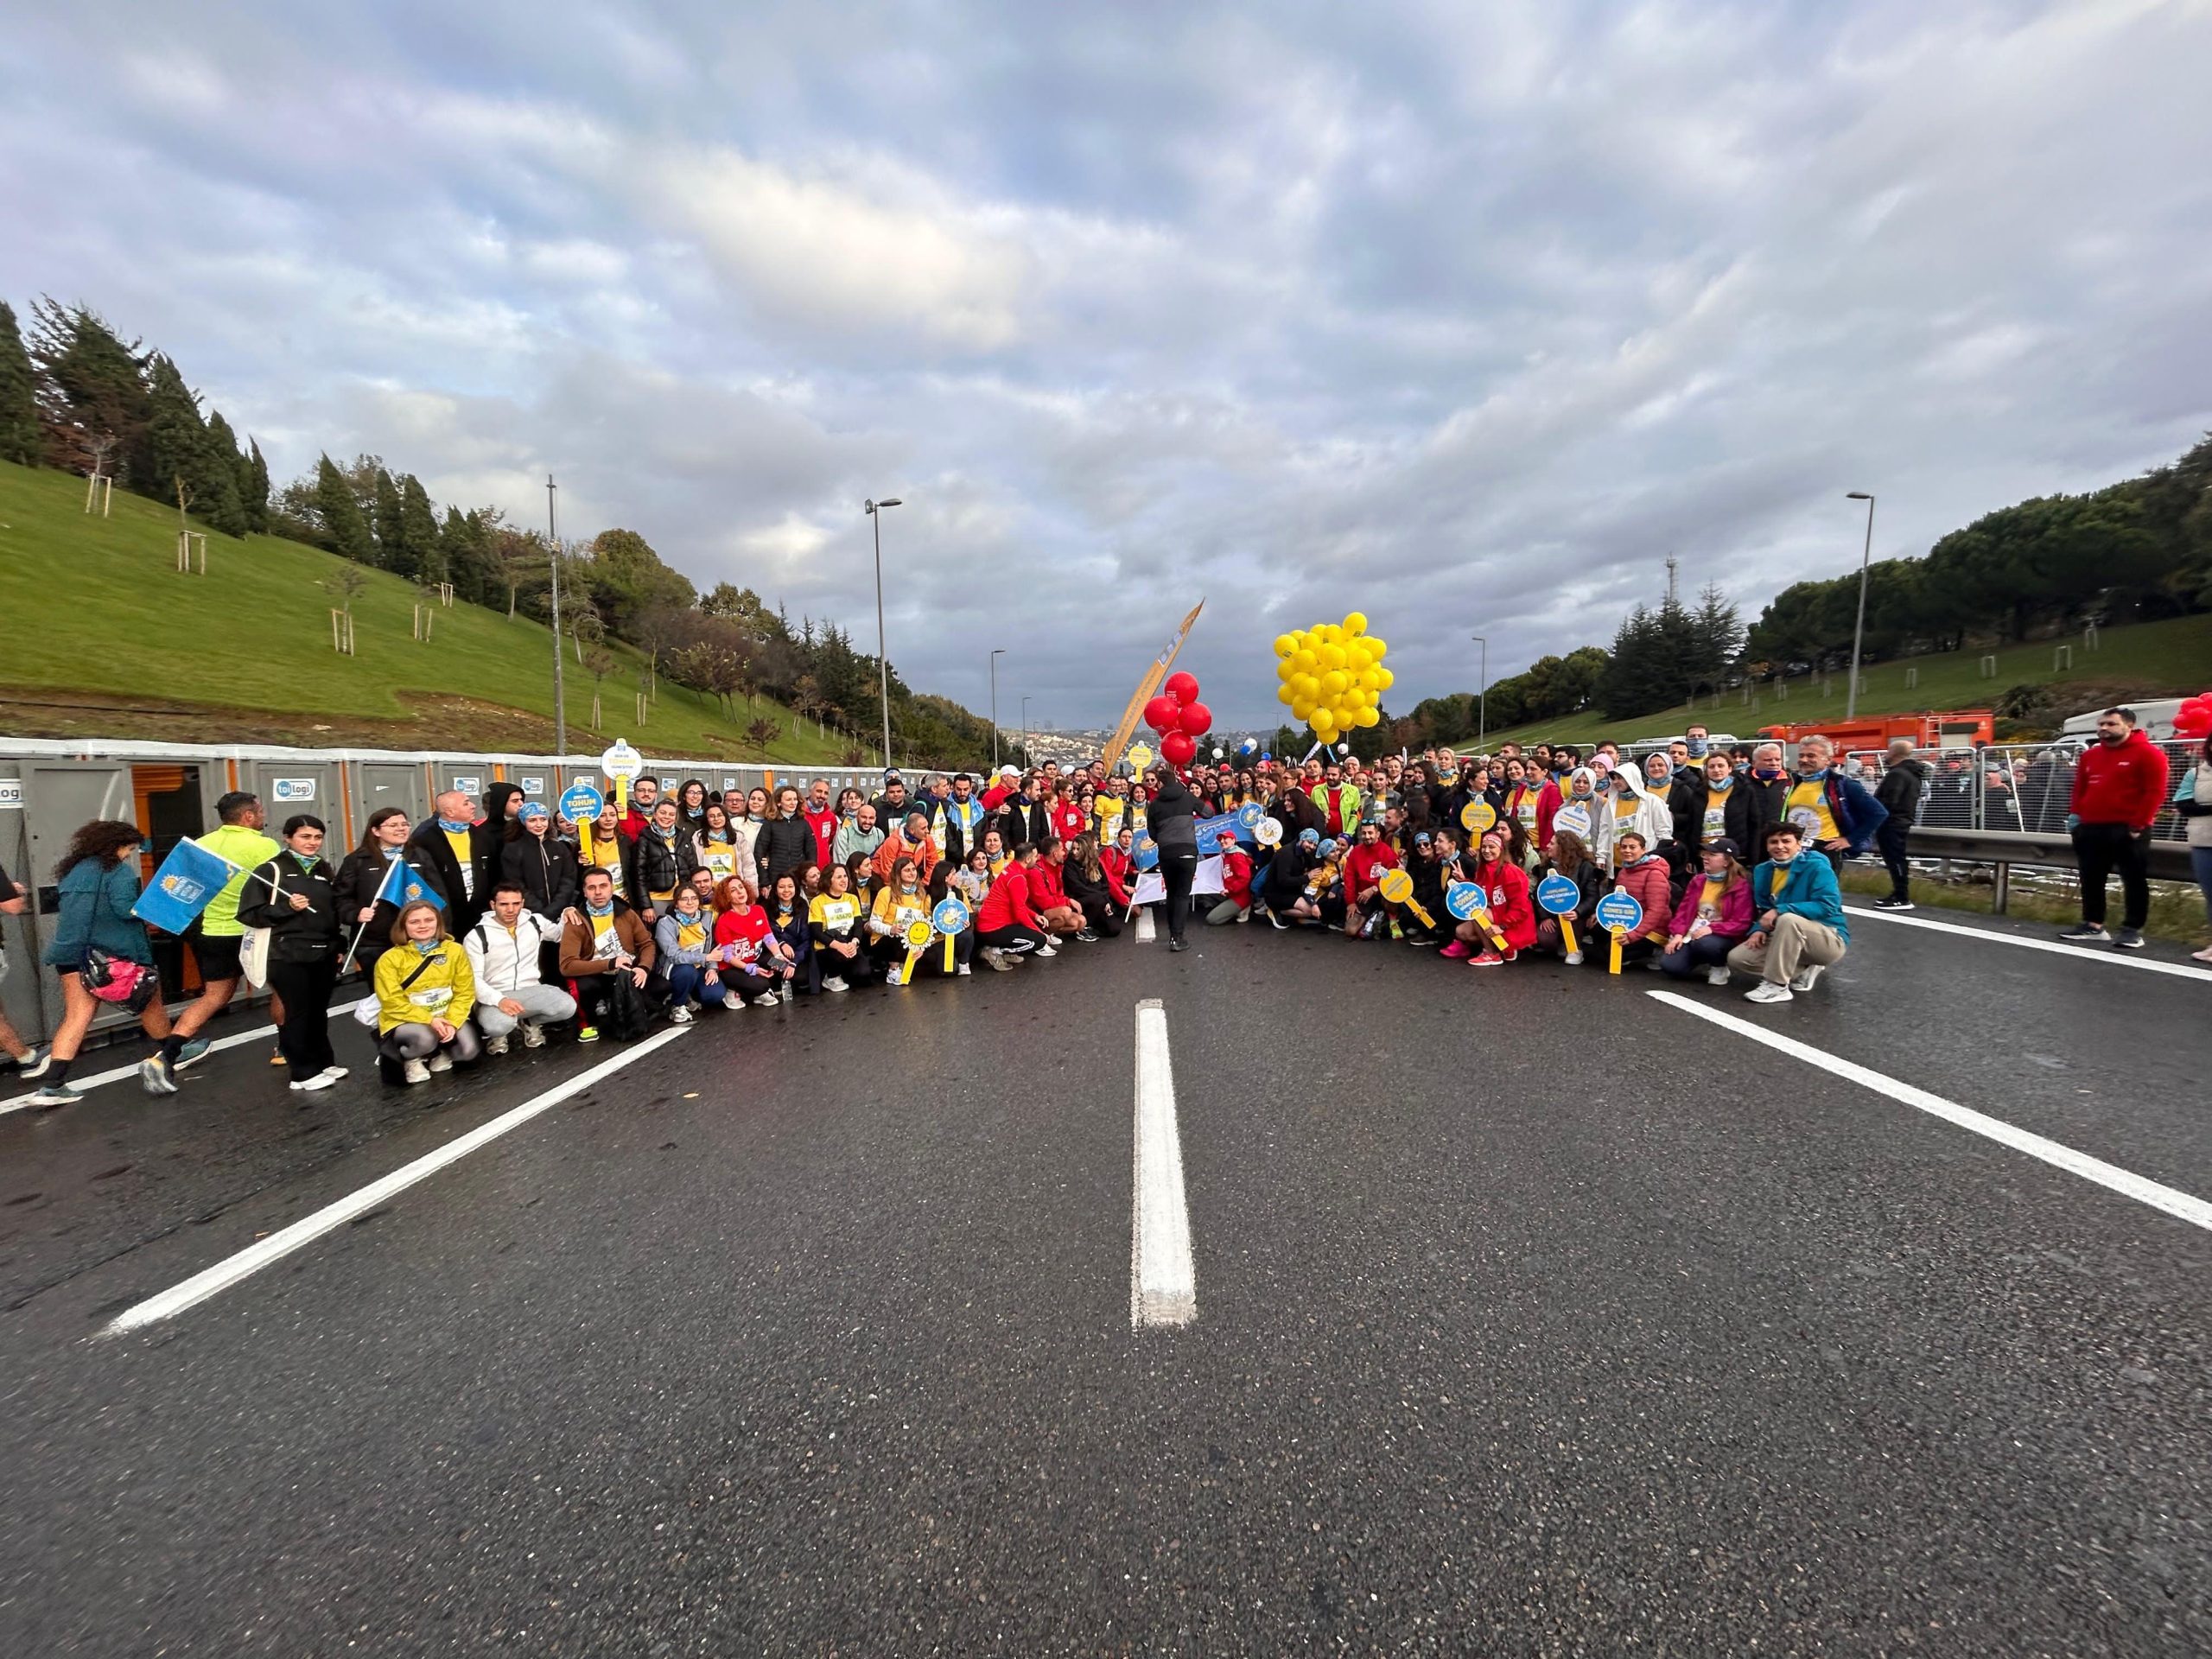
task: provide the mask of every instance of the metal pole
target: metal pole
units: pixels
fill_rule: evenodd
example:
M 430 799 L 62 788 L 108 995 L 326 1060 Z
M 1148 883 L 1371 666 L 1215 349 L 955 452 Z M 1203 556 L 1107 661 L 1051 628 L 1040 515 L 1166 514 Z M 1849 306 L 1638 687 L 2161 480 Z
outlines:
M 989 655 L 990 681 L 991 763 L 995 770 L 1000 763 L 998 729 L 995 711 L 995 660 L 998 655 L 1007 654 L 1005 648 L 992 650 Z
M 1032 696 L 1026 694 L 1021 700 L 1022 745 L 1025 766 L 1029 765 L 1030 731 L 1027 708 Z
M 1853 492 L 1849 493 L 1853 499 L 1862 496 L 1867 505 L 1865 544 L 1862 554 L 1862 570 L 1847 701 L 1846 720 L 1855 718 L 1855 701 L 1859 684 L 1860 659 L 1871 554 L 1871 538 L 1875 502 L 1872 493 Z
M 1486 665 L 1487 646 L 1486 638 L 1480 636 L 1470 636 L 1481 645 L 1481 664 L 1478 681 L 1478 753 L 1483 752 L 1486 742 L 1486 687 L 1487 675 Z
M 551 621 L 552 628 L 556 737 L 555 748 L 556 757 L 564 761 L 568 753 L 565 726 L 565 708 L 560 605 L 559 548 L 556 519 L 556 486 L 553 475 L 549 473 L 547 484 L 548 498 Z

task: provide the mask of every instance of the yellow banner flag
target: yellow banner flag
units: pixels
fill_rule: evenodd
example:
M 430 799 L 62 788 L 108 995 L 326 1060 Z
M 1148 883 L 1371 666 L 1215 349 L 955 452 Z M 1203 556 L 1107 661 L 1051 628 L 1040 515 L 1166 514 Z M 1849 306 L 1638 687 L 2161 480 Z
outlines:
M 1129 742 L 1147 704 L 1158 691 L 1204 607 L 1203 597 L 1185 617 L 1168 645 L 1147 669 L 1105 749 L 1103 759 L 1109 770 L 1117 765 Z

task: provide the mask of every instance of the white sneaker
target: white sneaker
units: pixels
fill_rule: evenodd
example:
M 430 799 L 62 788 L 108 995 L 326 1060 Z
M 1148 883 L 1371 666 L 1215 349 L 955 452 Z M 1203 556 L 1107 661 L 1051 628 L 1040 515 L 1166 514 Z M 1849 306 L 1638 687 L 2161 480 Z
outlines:
M 823 982 L 823 989 L 827 992 L 842 994 L 849 991 L 850 988 L 842 977 L 833 976 L 825 978 Z
M 957 976 L 963 977 L 971 976 L 971 963 L 965 962 L 957 963 Z
M 346 1077 L 349 1073 L 349 1069 L 344 1066 L 334 1065 L 327 1068 L 321 1075 L 334 1083 Z
M 1789 982 L 1789 989 L 1794 993 L 1806 992 L 1813 988 L 1823 971 L 1823 965 L 1815 964 L 1803 967 Z
M 1036 957 L 1047 958 L 1054 957 L 1058 954 L 1056 946 L 1048 941 L 1045 945 L 1032 953 Z
M 523 1044 L 525 1048 L 537 1048 L 545 1046 L 547 1039 L 542 1024 L 537 1022 L 524 1022 L 522 1027 Z
M 1729 983 L 1731 977 L 1731 969 L 1723 965 L 1716 965 L 1708 968 L 1707 975 L 1707 982 L 1712 986 L 1725 986 Z
M 898 986 L 903 983 L 902 970 L 899 966 L 892 966 L 886 972 L 886 984 L 892 986 Z
M 754 1007 L 776 1007 L 780 1000 L 774 991 L 768 991 L 757 995 L 753 1000 Z
M 1764 981 L 1746 994 L 1746 1000 L 1760 1003 L 1787 1002 L 1793 1000 L 1793 993 L 1785 986 Z
M 1563 961 L 1567 965 L 1580 965 L 1585 959 L 1584 953 L 1580 950 L 1564 954 Z
M 679 1006 L 671 1009 L 670 1016 L 671 1024 L 677 1026 L 686 1026 L 693 1022 L 694 1015 L 689 1007 Z
M 326 1071 L 304 1080 L 292 1082 L 288 1085 L 291 1091 L 317 1091 L 333 1086 L 337 1080 Z
M 486 1036 L 483 1041 L 483 1051 L 487 1055 L 504 1055 L 508 1052 L 509 1039 L 506 1034 Z
M 734 1011 L 742 1009 L 746 1005 L 745 1000 L 741 994 L 733 990 L 725 993 L 721 999 L 721 1005 L 725 1009 Z
M 428 1071 L 435 1073 L 450 1071 L 453 1068 L 454 1062 L 450 1055 L 442 1048 L 429 1058 L 426 1063 Z
M 422 1059 L 407 1059 L 403 1064 L 403 1075 L 404 1082 L 409 1084 L 417 1084 L 429 1081 L 430 1072 L 429 1066 Z

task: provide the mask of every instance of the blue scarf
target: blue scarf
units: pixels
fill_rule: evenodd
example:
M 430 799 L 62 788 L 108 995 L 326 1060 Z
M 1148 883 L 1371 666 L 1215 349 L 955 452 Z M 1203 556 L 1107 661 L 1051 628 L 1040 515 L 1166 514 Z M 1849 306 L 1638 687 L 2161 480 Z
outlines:
M 442 830 L 449 834 L 457 834 L 465 833 L 474 828 L 473 823 L 469 821 L 451 821 L 440 817 L 437 821 Z
M 605 906 L 594 906 L 587 901 L 585 907 L 588 914 L 595 917 L 612 917 L 614 910 L 613 902 L 611 898 Z

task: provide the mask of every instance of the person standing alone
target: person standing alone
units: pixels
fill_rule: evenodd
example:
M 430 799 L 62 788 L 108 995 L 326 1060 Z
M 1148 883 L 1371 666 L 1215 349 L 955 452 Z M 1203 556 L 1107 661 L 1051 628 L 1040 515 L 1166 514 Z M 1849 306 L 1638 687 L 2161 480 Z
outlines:
M 1891 894 L 1874 900 L 1875 907 L 1888 910 L 1914 909 L 1910 895 L 1910 872 L 1907 854 L 1908 841 L 1931 773 L 1927 764 L 1914 757 L 1910 741 L 1899 738 L 1890 742 L 1887 765 L 1874 797 L 1889 815 L 1875 830 L 1875 842 L 1891 881 Z
M 2069 801 L 2069 829 L 2080 869 L 2082 921 L 2059 937 L 2077 943 L 2109 943 L 2118 949 L 2141 949 L 2149 906 L 2149 861 L 2151 829 L 2164 804 L 2170 771 L 2164 754 L 2139 730 L 2133 709 L 2112 707 L 2098 717 L 2097 741 L 2076 761 Z M 2106 931 L 2107 882 L 2115 868 L 2120 877 L 2124 898 L 2123 925 L 2115 937 Z

